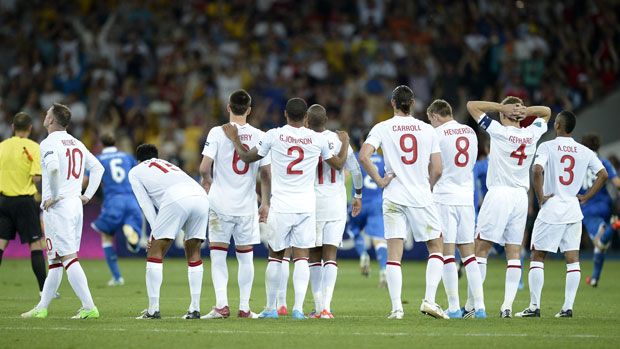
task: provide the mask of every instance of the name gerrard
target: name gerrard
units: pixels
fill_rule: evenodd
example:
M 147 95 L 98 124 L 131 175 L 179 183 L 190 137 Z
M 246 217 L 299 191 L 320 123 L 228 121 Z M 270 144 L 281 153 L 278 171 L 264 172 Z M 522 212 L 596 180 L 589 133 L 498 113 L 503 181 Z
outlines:
M 444 130 L 444 136 L 456 135 L 469 134 L 475 134 L 475 132 L 470 128 L 459 128 L 457 129 L 448 129 Z
M 530 138 L 523 138 L 514 136 L 510 136 L 508 140 L 509 140 L 509 142 L 517 144 L 526 144 L 530 145 L 533 144 L 533 138 L 529 137 Z
M 312 142 L 312 138 L 295 138 L 291 136 L 279 135 L 279 140 L 283 142 L 297 144 L 305 144 L 305 145 L 309 144 L 313 144 Z
M 420 125 L 393 125 L 392 127 L 392 131 L 395 132 L 412 132 L 419 131 L 422 129 L 418 126 Z

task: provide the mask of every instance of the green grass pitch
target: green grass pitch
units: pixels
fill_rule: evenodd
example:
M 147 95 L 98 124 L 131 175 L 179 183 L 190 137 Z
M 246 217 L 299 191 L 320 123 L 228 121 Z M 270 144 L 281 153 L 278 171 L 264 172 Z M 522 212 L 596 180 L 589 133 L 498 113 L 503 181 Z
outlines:
M 60 289 L 61 298 L 52 302 L 48 319 L 21 319 L 18 315 L 38 303 L 35 281 L 28 260 L 4 260 L 0 269 L 0 348 L 190 348 L 194 347 L 235 348 L 298 348 L 323 347 L 332 348 L 479 347 L 519 347 L 574 348 L 617 347 L 620 338 L 618 314 L 620 309 L 620 261 L 608 261 L 598 290 L 588 286 L 582 281 L 591 270 L 591 262 L 582 263 L 582 279 L 572 319 L 557 319 L 553 317 L 563 304 L 565 265 L 560 260 L 546 262 L 543 296 L 542 319 L 497 319 L 503 296 L 505 261 L 491 260 L 485 287 L 485 298 L 489 320 L 437 320 L 421 315 L 418 310 L 423 293 L 425 264 L 421 262 L 407 262 L 403 264 L 404 282 L 405 319 L 401 321 L 386 320 L 390 308 L 387 290 L 377 288 L 376 266 L 370 278 L 361 278 L 356 261 L 341 261 L 338 281 L 332 306 L 336 318 L 332 320 L 311 320 L 296 322 L 287 317 L 276 320 L 257 320 L 231 318 L 224 320 L 180 320 L 189 303 L 186 267 L 184 261 L 171 259 L 164 262 L 164 281 L 161 293 L 162 321 L 139 321 L 134 319 L 147 304 L 144 280 L 144 260 L 124 259 L 119 262 L 127 283 L 124 287 L 113 288 L 105 287 L 109 274 L 104 261 L 82 261 L 93 295 L 102 317 L 96 320 L 70 320 L 80 306 L 65 277 Z M 255 284 L 251 302 L 254 311 L 260 311 L 264 305 L 264 260 L 256 260 Z M 205 314 L 215 302 L 207 260 L 203 283 L 202 308 Z M 233 258 L 229 263 L 229 298 L 232 313 L 236 315 L 238 300 L 236 281 L 236 263 Z M 527 287 L 518 293 L 513 311 L 520 311 L 529 303 L 529 297 Z M 441 285 L 436 300 L 445 307 L 447 302 Z M 310 311 L 312 306 L 311 295 L 308 291 L 304 311 Z M 461 301 L 465 295 L 465 280 L 461 281 Z M 291 307 L 293 292 L 289 285 L 288 302 Z

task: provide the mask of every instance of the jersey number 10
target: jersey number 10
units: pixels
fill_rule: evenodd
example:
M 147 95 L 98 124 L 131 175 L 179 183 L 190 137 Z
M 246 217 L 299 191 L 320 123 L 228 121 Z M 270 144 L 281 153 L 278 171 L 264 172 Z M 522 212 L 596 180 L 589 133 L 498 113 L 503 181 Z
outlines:
M 66 179 L 68 180 L 72 177 L 79 179 L 82 170 L 83 162 L 83 154 L 79 148 L 67 148 L 65 156 L 68 158 L 68 164 L 67 175 Z M 79 167 L 77 167 L 78 159 L 79 154 Z

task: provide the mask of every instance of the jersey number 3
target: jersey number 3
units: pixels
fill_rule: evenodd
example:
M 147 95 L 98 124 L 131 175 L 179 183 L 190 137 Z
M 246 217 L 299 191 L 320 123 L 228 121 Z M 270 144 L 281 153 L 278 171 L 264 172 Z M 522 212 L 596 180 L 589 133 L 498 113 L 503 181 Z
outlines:
M 565 169 L 564 167 L 564 172 L 568 174 L 568 178 L 566 179 L 564 178 L 564 174 L 561 176 L 559 178 L 560 183 L 567 186 L 571 184 L 573 184 L 572 183 L 574 179 L 574 174 L 573 170 L 575 165 L 575 160 L 573 156 L 569 155 L 565 155 L 561 158 L 560 162 L 564 165 L 566 165 Z M 564 164 L 568 161 L 568 165 Z

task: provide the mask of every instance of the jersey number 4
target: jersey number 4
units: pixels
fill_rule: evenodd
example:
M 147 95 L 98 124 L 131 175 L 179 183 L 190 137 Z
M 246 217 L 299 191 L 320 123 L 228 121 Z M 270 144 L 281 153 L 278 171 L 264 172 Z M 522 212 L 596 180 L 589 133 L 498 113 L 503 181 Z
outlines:
M 525 153 L 525 149 L 526 145 L 525 144 L 521 144 L 516 150 L 511 153 L 510 157 L 518 159 L 518 165 L 521 166 L 522 166 L 525 159 L 527 159 L 527 155 Z
M 79 148 L 67 148 L 65 156 L 68 158 L 68 164 L 67 175 L 66 179 L 68 180 L 72 177 L 79 179 L 82 170 L 83 162 L 83 154 Z M 78 165 L 78 157 L 79 159 L 79 168 Z

